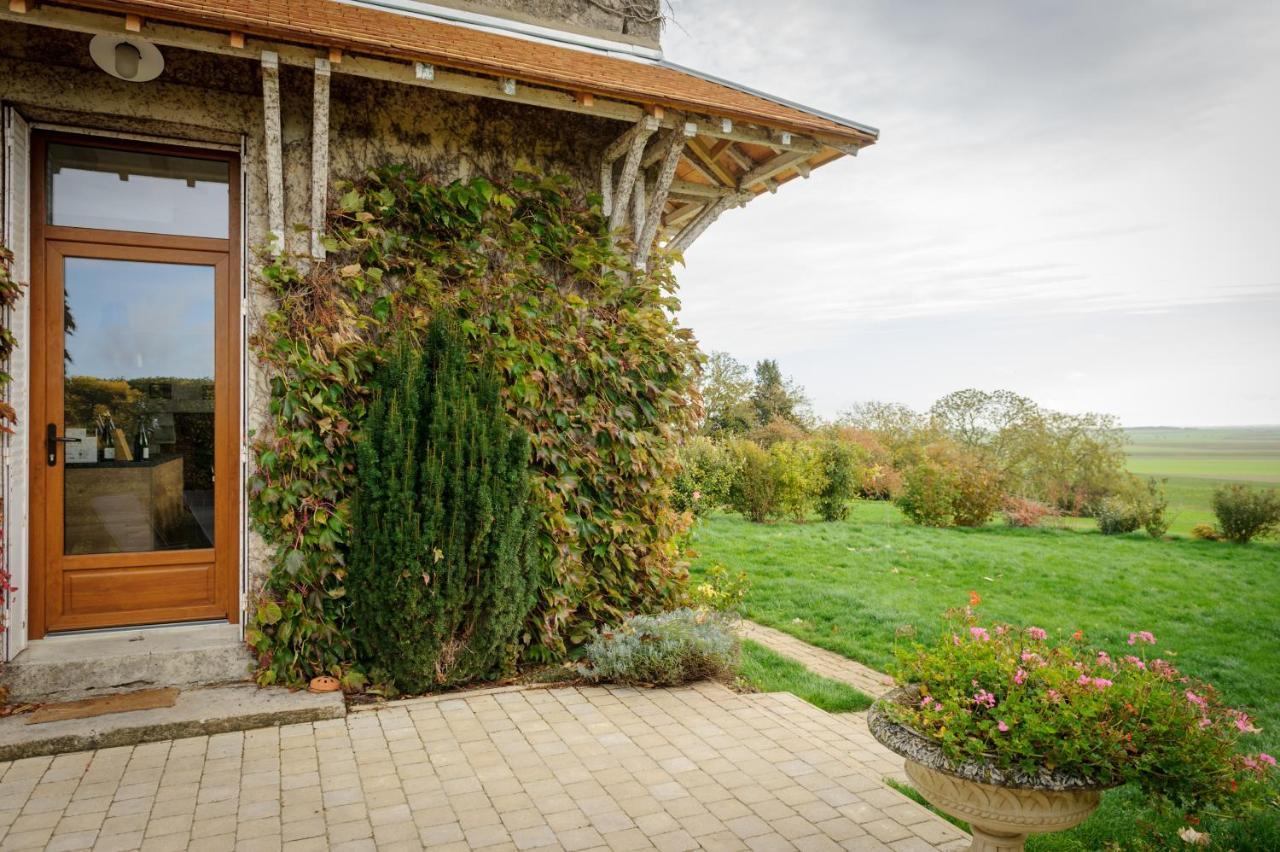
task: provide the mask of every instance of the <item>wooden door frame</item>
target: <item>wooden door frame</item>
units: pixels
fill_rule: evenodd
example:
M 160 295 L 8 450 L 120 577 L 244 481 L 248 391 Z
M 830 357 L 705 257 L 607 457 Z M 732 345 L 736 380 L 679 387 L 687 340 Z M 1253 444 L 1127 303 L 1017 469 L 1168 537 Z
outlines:
M 228 151 L 139 142 L 111 137 L 33 130 L 31 139 L 30 288 L 32 333 L 29 522 L 30 547 L 28 611 L 29 639 L 39 639 L 51 631 L 132 625 L 127 611 L 122 611 L 117 624 L 84 625 L 52 623 L 48 547 L 63 536 L 51 526 L 61 522 L 62 511 L 52 511 L 46 486 L 45 427 L 53 407 L 60 415 L 63 401 L 46 399 L 50 371 L 62 370 L 62 350 L 50 344 L 50 322 L 60 326 L 60 318 L 49 316 L 49 257 L 73 248 L 75 256 L 127 260 L 190 263 L 220 267 L 215 270 L 215 437 L 214 505 L 215 613 L 191 612 L 189 618 L 224 618 L 231 623 L 239 622 L 239 529 L 241 394 L 241 325 L 239 297 L 241 290 L 241 187 L 239 154 Z M 50 141 L 228 162 L 228 238 L 187 237 L 47 224 L 47 152 Z M 139 558 L 142 554 L 97 555 L 101 562 Z M 169 564 L 181 563 L 182 555 L 169 556 Z

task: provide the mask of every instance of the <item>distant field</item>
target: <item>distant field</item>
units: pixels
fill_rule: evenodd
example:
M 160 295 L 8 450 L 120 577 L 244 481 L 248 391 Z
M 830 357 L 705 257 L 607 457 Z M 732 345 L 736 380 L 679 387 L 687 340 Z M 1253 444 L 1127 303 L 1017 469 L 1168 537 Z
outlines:
M 1138 428 L 1125 430 L 1131 442 L 1128 447 L 1129 469 L 1137 475 L 1167 478 L 1167 492 L 1174 517 L 1171 532 L 1186 533 L 1197 523 L 1212 523 L 1214 519 L 1210 506 L 1213 490 L 1223 483 L 1234 482 L 1263 487 L 1280 486 L 1280 426 L 1259 427 L 1197 428 Z

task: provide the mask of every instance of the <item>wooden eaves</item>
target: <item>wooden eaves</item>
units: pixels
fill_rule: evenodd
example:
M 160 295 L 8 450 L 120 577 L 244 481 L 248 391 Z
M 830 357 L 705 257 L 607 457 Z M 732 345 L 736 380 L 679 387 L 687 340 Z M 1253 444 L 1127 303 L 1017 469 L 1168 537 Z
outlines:
M 642 263 L 656 237 L 682 250 L 723 212 L 845 155 L 853 155 L 878 139 L 876 130 L 814 112 L 682 70 L 579 51 L 328 0 L 289 0 L 283 3 L 229 0 L 212 5 L 202 0 L 67 0 L 57 3 L 9 0 L 0 9 L 0 19 L 94 34 L 133 32 L 159 45 L 273 62 L 608 118 L 622 123 L 618 141 L 607 151 L 601 167 L 601 189 L 615 227 L 627 231 L 640 247 L 635 260 Z

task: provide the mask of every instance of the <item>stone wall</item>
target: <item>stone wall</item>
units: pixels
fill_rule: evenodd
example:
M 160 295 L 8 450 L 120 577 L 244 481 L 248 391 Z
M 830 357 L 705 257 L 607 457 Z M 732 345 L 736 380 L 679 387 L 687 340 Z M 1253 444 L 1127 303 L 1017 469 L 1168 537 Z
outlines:
M 655 48 L 659 46 L 661 31 L 661 0 L 424 0 L 424 4 L 453 7 L 589 35 L 631 42 Z
M 245 203 L 250 276 L 250 323 L 270 306 L 264 293 L 255 284 L 255 249 L 267 244 L 266 176 L 259 62 L 163 47 L 167 67 L 159 79 L 142 85 L 119 80 L 97 69 L 88 55 L 89 36 L 22 25 L 6 25 L 0 32 L 0 101 L 17 106 L 29 120 L 86 129 L 129 132 L 222 145 L 244 145 Z M 360 175 L 370 165 L 406 161 L 443 180 L 481 174 L 502 180 L 522 161 L 575 178 L 582 193 L 593 190 L 603 149 L 625 128 L 608 120 L 336 74 L 331 82 L 330 179 Z M 291 226 L 310 222 L 312 74 L 308 69 L 286 66 L 281 69 L 286 228 L 293 250 L 305 252 L 308 237 Z M 246 394 L 252 430 L 265 423 L 268 386 L 248 355 L 250 368 Z M 250 572 L 260 577 L 266 563 L 261 541 L 250 544 Z

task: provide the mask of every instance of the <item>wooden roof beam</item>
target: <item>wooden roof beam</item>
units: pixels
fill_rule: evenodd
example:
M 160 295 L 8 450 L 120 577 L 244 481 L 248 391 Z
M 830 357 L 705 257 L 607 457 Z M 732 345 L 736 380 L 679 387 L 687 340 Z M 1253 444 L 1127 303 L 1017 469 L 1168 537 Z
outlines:
M 769 181 L 782 172 L 793 168 L 808 159 L 808 155 L 801 152 L 787 152 L 779 155 L 757 166 L 742 176 L 738 184 L 739 190 L 748 190 L 758 184 L 762 184 L 769 188 Z
M 735 178 L 727 171 L 712 157 L 710 153 L 697 138 L 691 138 L 687 145 L 688 151 L 694 156 L 688 161 L 712 180 L 725 186 L 732 187 L 737 185 Z

